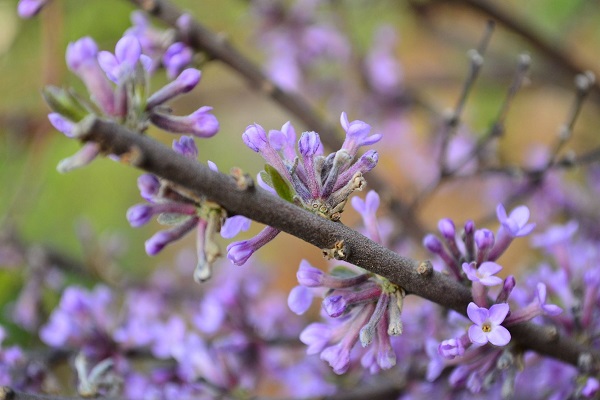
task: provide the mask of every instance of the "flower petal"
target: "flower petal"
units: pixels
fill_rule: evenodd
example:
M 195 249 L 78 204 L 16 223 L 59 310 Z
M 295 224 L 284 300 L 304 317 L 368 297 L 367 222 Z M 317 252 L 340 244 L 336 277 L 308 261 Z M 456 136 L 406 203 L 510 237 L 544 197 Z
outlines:
M 489 340 L 489 342 L 496 346 L 503 346 L 509 343 L 511 339 L 510 333 L 505 327 L 501 326 L 497 326 L 492 329 L 492 331 L 488 333 L 487 337 Z

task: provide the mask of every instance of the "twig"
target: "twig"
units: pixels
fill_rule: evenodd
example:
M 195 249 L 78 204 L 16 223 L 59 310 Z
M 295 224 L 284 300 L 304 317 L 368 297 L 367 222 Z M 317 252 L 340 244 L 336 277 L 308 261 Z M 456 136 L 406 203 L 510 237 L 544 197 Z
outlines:
M 262 189 L 240 190 L 231 177 L 211 170 L 206 166 L 177 154 L 165 146 L 146 136 L 134 133 L 119 125 L 90 116 L 82 122 L 79 138 L 84 141 L 93 141 L 100 144 L 103 152 L 117 155 L 138 154 L 132 161 L 133 166 L 157 175 L 221 205 L 232 215 L 239 214 L 286 232 L 320 248 L 332 248 L 336 242 L 343 240 L 347 249 L 346 261 L 380 275 L 401 286 L 408 292 L 464 314 L 468 304 L 472 299 L 469 289 L 447 276 L 437 272 L 425 275 L 418 272 L 418 262 L 395 253 L 374 242 L 340 223 L 336 223 L 318 216 L 268 193 Z M 600 353 L 581 345 L 572 339 L 558 334 L 555 329 L 526 323 L 509 327 L 514 341 L 523 347 L 577 366 L 581 357 L 591 356 L 593 368 L 600 371 Z
M 342 144 L 336 127 L 329 123 L 300 95 L 289 91 L 285 91 L 265 76 L 261 69 L 228 42 L 223 35 L 219 35 L 211 31 L 196 20 L 192 19 L 183 36 L 184 41 L 197 51 L 204 52 L 211 58 L 222 62 L 231 68 L 247 81 L 249 85 L 272 99 L 282 107 L 298 118 L 308 129 L 318 132 L 325 146 L 334 150 L 340 148 Z M 419 242 L 426 232 L 421 224 L 403 201 L 397 197 L 390 194 L 389 185 L 376 176 L 371 176 L 369 183 L 370 187 L 377 191 L 383 198 L 389 199 L 389 209 L 402 222 L 406 232 L 412 235 Z M 179 29 L 177 22 L 183 13 L 179 8 L 167 0 L 129 0 L 141 9 L 154 16 L 174 28 Z
M 577 61 L 575 55 L 569 52 L 561 45 L 554 41 L 550 41 L 530 26 L 532 25 L 520 17 L 511 13 L 498 2 L 493 3 L 489 1 L 473 0 L 454 0 L 449 2 L 434 1 L 429 4 L 461 4 L 486 16 L 486 18 L 492 18 L 510 30 L 516 33 L 526 40 L 536 49 L 564 72 L 567 76 L 573 76 L 585 71 L 592 70 L 590 67 Z M 600 85 L 597 81 L 593 83 L 592 90 L 596 97 L 600 97 Z

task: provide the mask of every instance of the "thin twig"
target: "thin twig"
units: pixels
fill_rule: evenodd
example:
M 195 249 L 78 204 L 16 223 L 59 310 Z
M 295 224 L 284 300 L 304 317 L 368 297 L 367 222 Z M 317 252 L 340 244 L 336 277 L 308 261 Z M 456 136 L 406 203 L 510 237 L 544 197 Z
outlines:
M 408 292 L 464 314 L 468 304 L 472 299 L 469 289 L 444 274 L 436 272 L 426 276 L 418 273 L 418 261 L 398 255 L 340 223 L 336 223 L 318 216 L 268 193 L 260 188 L 240 190 L 232 177 L 211 170 L 206 166 L 180 155 L 149 137 L 132 132 L 119 125 L 90 116 L 81 125 L 80 140 L 99 143 L 104 153 L 119 155 L 137 155 L 131 160 L 134 166 L 159 176 L 220 204 L 232 215 L 239 214 L 293 235 L 320 248 L 333 248 L 334 244 L 343 240 L 347 250 L 345 260 L 384 277 L 401 286 Z M 578 364 L 580 358 L 588 355 L 593 358 L 593 368 L 600 371 L 600 353 L 590 348 L 581 345 L 571 338 L 559 335 L 554 329 L 529 323 L 524 323 L 509 327 L 514 341 L 523 347 L 574 365 Z

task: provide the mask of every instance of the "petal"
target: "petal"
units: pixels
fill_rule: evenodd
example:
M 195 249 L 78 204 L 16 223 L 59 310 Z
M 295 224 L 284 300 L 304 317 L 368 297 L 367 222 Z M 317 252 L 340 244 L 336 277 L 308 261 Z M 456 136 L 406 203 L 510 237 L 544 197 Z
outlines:
M 502 223 L 508 219 L 505 208 L 504 208 L 502 204 L 498 204 L 497 209 L 496 207 L 496 212 L 498 220 Z
M 497 326 L 490 331 L 487 336 L 489 342 L 496 346 L 503 346 L 509 343 L 511 339 L 510 333 L 505 327 L 501 326 Z
M 488 261 L 483 263 L 479 266 L 478 270 L 481 276 L 482 275 L 484 274 L 489 275 L 494 275 L 500 271 L 502 270 L 502 266 L 494 262 Z
M 467 312 L 470 320 L 477 325 L 481 325 L 487 320 L 489 313 L 487 309 L 479 307 L 473 302 L 468 305 Z
M 488 338 L 486 334 L 482 331 L 481 327 L 476 325 L 473 325 L 469 327 L 468 332 L 469 339 L 470 339 L 472 343 L 482 345 L 488 343 Z
M 220 232 L 222 237 L 228 239 L 235 237 L 239 232 L 248 230 L 251 224 L 251 220 L 241 215 L 237 215 L 226 219 L 226 220 L 222 227 Z
M 476 273 L 475 267 L 475 263 L 466 263 L 466 262 L 462 264 L 463 273 L 464 272 L 465 273 L 468 279 L 472 281 L 475 281 L 480 280 L 479 279 Z
M 303 314 L 309 309 L 312 302 L 313 296 L 311 290 L 305 287 L 301 286 L 295 286 L 290 292 L 288 299 L 288 305 L 291 310 L 295 313 L 299 315 Z
M 342 127 L 347 131 L 349 127 L 349 121 L 346 112 L 342 112 L 341 114 L 340 121 Z
M 478 279 L 480 280 L 478 281 L 485 286 L 495 286 L 503 283 L 503 281 L 501 278 L 494 276 L 489 276 Z
M 509 219 L 516 221 L 520 228 L 526 225 L 528 221 L 530 216 L 530 212 L 527 206 L 522 205 L 517 207 L 510 213 Z
M 510 309 L 508 303 L 499 303 L 501 304 L 496 304 L 492 306 L 489 310 L 489 320 L 494 324 L 500 324 L 506 317 Z

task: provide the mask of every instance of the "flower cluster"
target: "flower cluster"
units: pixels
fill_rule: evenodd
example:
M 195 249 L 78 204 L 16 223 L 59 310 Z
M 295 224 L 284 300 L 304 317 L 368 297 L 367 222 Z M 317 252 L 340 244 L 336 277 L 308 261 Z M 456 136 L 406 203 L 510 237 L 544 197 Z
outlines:
M 157 254 L 167 245 L 181 238 L 195 228 L 197 233 L 197 261 L 193 277 L 198 282 L 206 281 L 212 274 L 212 265 L 221 254 L 220 248 L 214 238 L 216 234 L 220 232 L 226 237 L 233 237 L 241 230 L 247 230 L 251 221 L 241 215 L 225 220 L 225 211 L 217 204 L 201 199 L 190 198 L 189 194 L 178 189 L 176 185 L 150 174 L 144 174 L 138 178 L 138 185 L 141 195 L 148 202 L 132 206 L 127 213 L 127 218 L 132 227 L 139 227 L 149 222 L 154 216 L 158 216 L 158 221 L 163 224 L 171 226 L 171 228 L 157 232 L 145 244 L 147 254 L 153 256 Z M 198 150 L 192 137 L 183 136 L 178 140 L 173 141 L 173 150 L 186 157 L 197 161 Z M 217 167 L 214 163 L 209 162 L 210 167 L 215 171 Z
M 53 87 L 46 88 L 44 93 L 47 101 L 54 112 L 48 115 L 53 126 L 70 138 L 78 135 L 77 124 L 87 116 L 93 114 L 111 119 L 137 132 L 144 132 L 150 123 L 166 131 L 181 134 L 188 134 L 203 138 L 211 137 L 218 132 L 219 124 L 210 107 L 204 106 L 188 116 L 174 116 L 165 104 L 169 101 L 195 88 L 201 77 L 200 71 L 192 68 L 183 70 L 170 82 L 162 88 L 148 96 L 150 72 L 153 68 L 153 60 L 145 54 L 138 35 L 126 34 L 116 45 L 114 54 L 107 51 L 100 51 L 93 39 L 86 37 L 69 44 L 66 55 L 67 65 L 84 83 L 93 102 L 87 103 L 69 91 Z M 63 172 L 89 164 L 99 153 L 99 145 L 87 142 L 78 153 L 60 163 L 58 169 Z
M 289 121 L 279 130 L 272 130 L 267 133 L 262 126 L 255 124 L 248 126 L 242 136 L 245 144 L 264 158 L 267 164 L 267 170 L 258 177 L 259 184 L 265 189 L 316 214 L 334 221 L 339 220 L 349 197 L 355 190 L 362 190 L 365 185 L 363 174 L 373 169 L 379 160 L 376 150 L 370 150 L 355 160 L 360 147 L 377 143 L 381 138 L 380 134 L 371 134 L 371 126 L 362 121 L 357 120 L 350 122 L 345 113 L 341 114 L 341 124 L 347 134 L 341 149 L 326 156 L 323 155 L 323 147 L 318 132 L 303 132 L 297 143 L 299 156 L 296 152 L 296 131 Z M 280 231 L 268 226 L 253 239 L 231 243 L 228 247 L 228 258 L 237 265 L 243 265 L 255 251 L 273 239 Z

